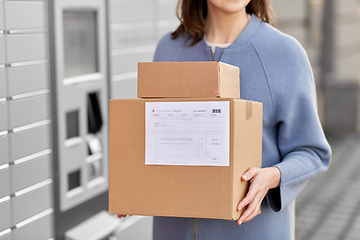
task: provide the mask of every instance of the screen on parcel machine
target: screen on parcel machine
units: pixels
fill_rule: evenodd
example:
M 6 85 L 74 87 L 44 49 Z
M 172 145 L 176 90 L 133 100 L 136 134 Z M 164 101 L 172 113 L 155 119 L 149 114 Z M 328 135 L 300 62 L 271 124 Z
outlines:
M 230 126 L 229 111 L 230 101 L 206 101 L 204 102 L 146 102 L 146 121 L 145 126 L 146 130 L 145 157 L 145 164 L 160 165 L 183 165 L 206 166 L 229 166 L 229 130 Z

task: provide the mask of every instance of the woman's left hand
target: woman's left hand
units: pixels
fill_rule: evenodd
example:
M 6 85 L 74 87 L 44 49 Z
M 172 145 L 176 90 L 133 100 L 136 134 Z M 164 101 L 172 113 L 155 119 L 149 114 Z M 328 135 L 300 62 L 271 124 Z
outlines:
M 262 168 L 252 167 L 242 175 L 241 180 L 246 181 L 250 181 L 250 184 L 248 192 L 246 196 L 238 205 L 238 210 L 245 208 L 247 205 L 247 209 L 245 210 L 237 221 L 237 224 L 240 225 L 243 223 L 247 222 L 254 218 L 257 214 L 260 207 L 261 203 L 268 191 L 270 189 L 278 187 L 280 182 L 280 170 L 276 167 Z

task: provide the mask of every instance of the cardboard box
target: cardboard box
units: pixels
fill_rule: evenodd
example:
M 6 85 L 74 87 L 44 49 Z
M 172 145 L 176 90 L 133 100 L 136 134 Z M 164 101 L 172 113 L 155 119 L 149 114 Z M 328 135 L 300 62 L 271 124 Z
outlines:
M 162 97 L 179 98 L 240 98 L 240 71 L 238 67 L 215 61 L 210 61 L 206 62 L 138 62 L 138 98 L 145 98 Z
M 241 175 L 251 167 L 261 167 L 262 147 L 262 103 L 233 99 L 221 98 L 219 99 L 152 99 L 110 100 L 109 139 L 109 213 L 114 214 L 189 217 L 237 220 L 241 212 L 236 211 L 237 204 L 245 197 L 248 189 L 248 183 L 241 181 Z M 145 111 L 147 102 L 202 102 L 216 102 L 223 101 L 229 103 L 229 166 L 192 166 L 170 165 L 145 165 Z

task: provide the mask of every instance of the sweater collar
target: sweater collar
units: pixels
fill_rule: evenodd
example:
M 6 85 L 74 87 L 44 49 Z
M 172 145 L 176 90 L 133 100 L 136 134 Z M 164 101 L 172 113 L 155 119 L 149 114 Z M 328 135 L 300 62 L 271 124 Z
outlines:
M 237 38 L 228 48 L 234 48 L 239 47 L 247 43 L 251 37 L 255 34 L 259 27 L 262 22 L 256 15 L 252 14 L 250 19 L 248 23 L 244 29 L 241 33 Z M 207 48 L 211 48 L 207 45 L 206 41 L 205 34 L 204 36 L 200 42 L 198 43 L 202 46 Z

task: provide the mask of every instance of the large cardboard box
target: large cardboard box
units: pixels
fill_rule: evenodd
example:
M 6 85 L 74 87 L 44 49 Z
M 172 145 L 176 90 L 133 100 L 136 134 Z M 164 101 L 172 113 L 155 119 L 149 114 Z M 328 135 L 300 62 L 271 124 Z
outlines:
M 220 98 L 218 99 L 152 99 L 110 100 L 109 139 L 109 213 L 116 214 L 189 217 L 235 220 L 239 218 L 241 212 L 236 211 L 237 204 L 244 198 L 248 189 L 248 183 L 241 181 L 241 175 L 251 167 L 261 167 L 262 145 L 262 103 L 254 102 L 237 99 Z M 155 142 L 167 139 L 179 141 L 175 143 L 181 146 L 182 140 L 190 140 L 185 136 L 177 138 L 160 136 L 166 127 L 171 127 L 172 123 L 162 123 L 152 122 L 148 114 L 153 113 L 161 120 L 167 121 L 176 114 L 174 124 L 181 121 L 184 126 L 202 114 L 201 119 L 205 120 L 210 117 L 219 117 L 217 111 L 208 114 L 205 110 L 194 111 L 186 116 L 177 110 L 173 112 L 165 111 L 159 115 L 155 110 L 148 109 L 149 104 L 154 102 L 190 104 L 207 103 L 228 103 L 228 117 L 229 135 L 227 148 L 228 152 L 228 166 L 182 165 L 167 165 L 145 164 L 146 146 L 146 131 L 157 131 Z M 207 146 L 212 149 L 218 147 L 216 137 L 209 137 Z M 196 131 L 191 132 L 195 139 L 203 133 L 200 125 L 195 125 Z M 169 148 L 168 150 L 176 154 L 176 146 L 166 145 L 162 146 L 156 145 L 163 149 Z M 155 125 L 155 129 L 146 129 L 149 125 Z M 203 120 L 197 122 L 202 125 Z
M 138 98 L 145 98 L 159 97 L 163 98 L 183 98 L 240 98 L 240 79 L 239 68 L 225 63 L 214 61 L 210 61 L 206 62 L 138 62 Z

